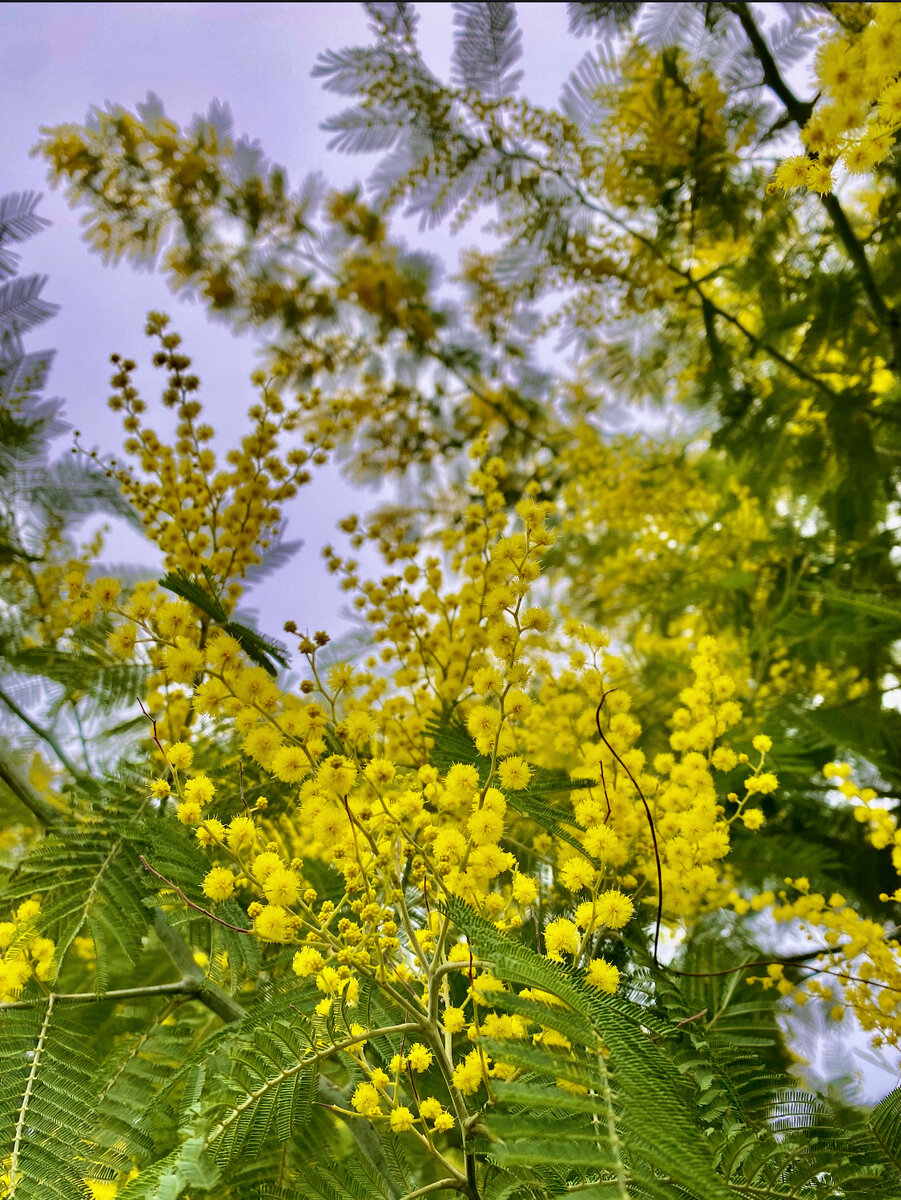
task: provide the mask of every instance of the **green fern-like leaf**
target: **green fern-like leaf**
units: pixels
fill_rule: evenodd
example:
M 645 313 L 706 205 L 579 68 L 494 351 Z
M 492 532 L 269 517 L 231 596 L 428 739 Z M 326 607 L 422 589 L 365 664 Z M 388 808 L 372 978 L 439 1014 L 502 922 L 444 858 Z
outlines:
M 0 1138 L 9 1176 L 8 1195 L 19 1200 L 37 1200 L 41 1197 L 65 1200 L 79 1194 L 85 1159 L 80 1151 L 95 1098 L 92 1083 L 94 1060 L 92 1055 L 93 1035 L 89 1016 L 76 1017 L 51 999 L 31 1011 L 4 1013 L 0 1048 Z

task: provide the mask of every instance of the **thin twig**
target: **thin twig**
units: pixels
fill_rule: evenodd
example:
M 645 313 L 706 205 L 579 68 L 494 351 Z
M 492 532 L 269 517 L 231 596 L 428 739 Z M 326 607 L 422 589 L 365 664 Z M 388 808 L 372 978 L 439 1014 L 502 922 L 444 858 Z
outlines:
M 189 906 L 219 924 L 234 931 L 250 935 L 254 932 L 252 928 L 239 927 L 224 920 L 191 900 L 180 887 L 152 867 L 143 855 L 139 855 L 139 859 L 144 868 L 161 880 L 165 885 L 175 893 Z
M 655 858 L 658 888 L 658 898 L 653 953 L 653 960 L 655 967 L 659 967 L 658 954 L 659 937 L 662 920 L 663 896 L 662 866 L 653 817 L 646 797 L 631 771 L 603 733 L 600 723 L 600 716 L 607 695 L 617 689 L 608 689 L 602 696 L 596 710 L 595 717 L 598 734 L 615 759 L 623 768 L 636 790 L 644 806 L 651 833 Z

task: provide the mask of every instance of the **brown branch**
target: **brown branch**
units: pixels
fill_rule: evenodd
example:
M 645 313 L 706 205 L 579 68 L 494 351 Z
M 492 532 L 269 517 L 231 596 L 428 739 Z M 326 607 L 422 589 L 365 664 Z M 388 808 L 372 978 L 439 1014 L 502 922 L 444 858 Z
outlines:
M 659 935 L 662 921 L 663 893 L 662 867 L 654 821 L 648 802 L 640 786 L 629 768 L 610 743 L 601 729 L 600 716 L 607 694 L 615 689 L 608 689 L 602 696 L 596 710 L 595 717 L 598 734 L 615 759 L 620 764 L 635 788 L 644 806 L 651 833 L 655 858 L 658 888 L 658 898 L 653 953 L 653 960 L 655 967 L 659 967 L 658 954 Z
M 204 915 L 213 921 L 234 931 L 246 934 L 252 934 L 254 929 L 236 926 L 224 920 L 191 900 L 182 889 L 151 866 L 143 855 L 139 855 L 139 859 L 144 868 L 161 880 L 165 885 L 182 899 L 186 905 Z

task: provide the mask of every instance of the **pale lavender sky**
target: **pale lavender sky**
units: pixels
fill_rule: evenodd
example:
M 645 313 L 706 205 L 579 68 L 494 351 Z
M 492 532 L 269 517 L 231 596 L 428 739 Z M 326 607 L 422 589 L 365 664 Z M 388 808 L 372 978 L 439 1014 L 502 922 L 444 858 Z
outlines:
M 78 214 L 69 209 L 59 192 L 48 190 L 43 162 L 28 155 L 42 125 L 83 121 L 89 107 L 111 101 L 133 108 L 151 89 L 161 97 L 169 114 L 183 124 L 217 97 L 231 105 L 237 131 L 259 140 L 266 155 L 287 167 L 293 185 L 310 171 L 321 170 L 330 184 L 344 187 L 364 178 L 374 159 L 330 152 L 319 123 L 345 102 L 324 92 L 310 74 L 319 52 L 371 40 L 366 15 L 359 4 L 68 3 L 8 4 L 0 8 L 0 90 L 3 112 L 0 193 L 32 189 L 45 192 L 40 211 L 54 226 L 24 246 L 23 269 L 49 275 L 44 297 L 62 305 L 58 317 L 29 336 L 28 345 L 58 350 L 49 390 L 66 399 L 69 421 L 83 432 L 83 441 L 107 453 L 120 450 L 120 426 L 105 407 L 111 351 L 129 355 L 142 365 L 137 382 L 154 407 L 161 375 L 147 366 L 152 349 L 143 334 L 144 314 L 154 308 L 170 312 L 203 383 L 201 394 L 220 436 L 218 446 L 233 444 L 252 393 L 247 380 L 255 364 L 253 336 L 238 336 L 208 320 L 199 305 L 175 299 L 160 277 L 125 266 L 106 268 L 81 240 Z M 318 548 L 335 537 L 335 521 L 374 502 L 373 493 L 357 494 L 329 467 L 290 505 L 287 536 L 306 543 L 292 563 L 252 593 L 247 602 L 260 610 L 261 625 L 276 636 L 288 616 L 304 627 L 338 630 L 345 624 L 337 615 L 347 600 L 322 568 Z M 536 101 L 554 105 L 566 77 L 591 44 L 568 35 L 565 5 L 538 3 L 518 6 L 525 46 L 525 91 Z M 452 10 L 449 4 L 421 4 L 420 43 L 429 66 L 446 76 L 451 50 Z M 404 235 L 421 247 L 450 260 L 479 234 L 475 225 L 453 240 L 444 228 L 421 236 L 412 224 Z M 125 529 L 115 530 L 107 546 L 112 561 L 150 561 L 148 548 L 139 546 Z M 154 413 L 154 423 L 162 430 L 166 422 Z

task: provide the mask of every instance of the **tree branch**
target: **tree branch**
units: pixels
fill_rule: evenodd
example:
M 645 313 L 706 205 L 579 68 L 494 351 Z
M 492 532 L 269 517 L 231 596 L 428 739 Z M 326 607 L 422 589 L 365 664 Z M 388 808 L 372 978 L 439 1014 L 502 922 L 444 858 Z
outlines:
M 62 814 L 44 799 L 33 785 L 10 763 L 0 757 L 0 778 L 14 795 L 32 814 L 43 826 L 50 827 L 60 825 L 63 819 Z
M 88 778 L 85 772 L 76 766 L 61 747 L 53 733 L 36 722 L 12 700 L 12 698 L 0 687 L 0 701 L 21 721 L 48 745 L 64 768 L 77 780 Z
M 455 1179 L 451 1178 L 434 1182 L 407 1193 L 402 1198 L 402 1200 L 415 1200 L 432 1192 L 445 1189 L 459 1191 L 461 1187 Z
M 56 1003 L 70 1003 L 77 1004 L 124 1000 L 145 997 L 168 995 L 193 995 L 199 990 L 196 980 L 182 979 L 175 982 L 98 992 L 66 993 L 52 993 L 48 996 L 42 996 L 24 1000 L 0 1003 L 0 1011 L 21 1010 L 29 1009 L 47 1003 L 51 999 Z
M 154 929 L 161 944 L 185 979 L 196 983 L 195 993 L 197 998 L 224 1021 L 228 1023 L 240 1020 L 246 1013 L 244 1007 L 217 984 L 205 977 L 201 969 L 195 961 L 191 949 L 180 935 L 168 923 L 162 910 L 157 908 L 154 913 Z

